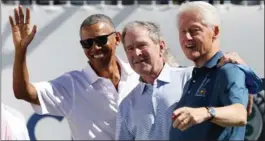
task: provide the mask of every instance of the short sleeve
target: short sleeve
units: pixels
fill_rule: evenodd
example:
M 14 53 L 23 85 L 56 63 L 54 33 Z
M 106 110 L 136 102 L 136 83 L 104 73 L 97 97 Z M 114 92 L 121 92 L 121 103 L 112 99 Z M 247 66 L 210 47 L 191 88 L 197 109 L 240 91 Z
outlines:
M 72 108 L 74 99 L 74 81 L 70 73 L 67 73 L 55 79 L 50 81 L 46 81 L 37 83 L 33 83 L 33 84 L 37 91 L 38 98 L 40 102 L 40 105 L 31 104 L 35 112 L 39 114 L 48 114 L 56 116 L 62 116 L 64 117 L 68 115 Z
M 223 85 L 224 91 L 219 95 L 220 97 L 221 103 L 224 105 L 229 105 L 237 103 L 239 103 L 245 106 L 246 108 L 248 101 L 248 89 L 246 83 L 246 77 L 244 72 L 237 66 L 233 64 L 227 64 L 222 67 L 221 68 L 219 74 L 217 78 L 218 80 L 216 81 L 220 82 L 219 85 Z

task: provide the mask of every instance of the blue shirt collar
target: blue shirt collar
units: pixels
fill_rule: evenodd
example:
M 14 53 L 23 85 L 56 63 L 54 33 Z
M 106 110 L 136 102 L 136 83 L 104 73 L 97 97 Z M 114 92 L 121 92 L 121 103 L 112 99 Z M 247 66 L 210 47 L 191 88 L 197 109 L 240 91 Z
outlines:
M 224 55 L 223 54 L 221 51 L 218 51 L 213 57 L 204 64 L 204 67 L 211 68 L 215 67 L 218 63 L 220 58 Z
M 206 73 L 211 71 L 211 70 L 216 68 L 216 66 L 218 63 L 220 59 L 223 55 L 224 54 L 220 51 L 218 51 L 212 58 L 205 63 L 202 67 L 198 68 L 199 67 L 194 67 L 192 74 L 192 77 L 195 77 L 206 74 Z

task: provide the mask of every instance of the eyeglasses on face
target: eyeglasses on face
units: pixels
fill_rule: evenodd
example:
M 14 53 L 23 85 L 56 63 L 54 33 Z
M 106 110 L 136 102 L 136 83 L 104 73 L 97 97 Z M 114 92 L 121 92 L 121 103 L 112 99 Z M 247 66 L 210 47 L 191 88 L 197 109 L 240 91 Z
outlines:
M 113 34 L 117 32 L 111 32 L 111 33 L 106 35 L 98 36 L 94 38 L 84 39 L 86 40 L 80 40 L 80 42 L 83 48 L 90 49 L 93 45 L 95 43 L 100 46 L 102 46 L 106 45 L 108 41 L 108 37 Z

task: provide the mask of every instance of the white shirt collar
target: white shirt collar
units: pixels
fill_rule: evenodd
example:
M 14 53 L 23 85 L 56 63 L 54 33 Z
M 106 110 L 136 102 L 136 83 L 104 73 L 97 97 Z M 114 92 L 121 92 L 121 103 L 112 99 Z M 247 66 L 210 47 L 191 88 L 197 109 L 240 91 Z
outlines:
M 165 82 L 171 82 L 171 79 L 170 76 L 171 78 L 170 74 L 171 68 L 166 62 L 165 65 L 164 65 L 162 70 L 157 78 L 155 80 L 155 84 L 157 80 Z M 139 79 L 140 82 L 146 84 L 145 81 L 144 83 L 141 77 Z
M 98 76 L 95 71 L 94 71 L 89 63 L 88 63 L 86 67 L 83 70 L 83 71 L 85 75 L 86 78 L 87 76 L 87 79 L 90 85 L 91 85 L 97 81 L 99 79 L 103 77 Z M 121 79 L 127 79 L 128 76 L 134 73 L 134 72 L 130 66 L 129 63 L 127 63 L 123 61 L 118 57 L 116 56 L 117 61 L 120 65 L 121 69 Z
M 162 70 L 157 79 L 157 80 L 167 82 L 169 82 L 167 83 L 171 82 L 171 68 L 166 62 Z
M 154 82 L 154 85 L 156 85 L 158 80 L 161 81 L 169 83 L 171 82 L 171 69 L 172 69 L 166 62 L 161 72 L 157 78 Z M 139 84 L 141 87 L 142 88 L 140 93 L 143 94 L 144 94 L 144 92 L 147 86 L 148 85 L 150 86 L 151 84 L 144 83 L 146 82 L 141 81 L 141 77 L 140 79 L 140 83 Z

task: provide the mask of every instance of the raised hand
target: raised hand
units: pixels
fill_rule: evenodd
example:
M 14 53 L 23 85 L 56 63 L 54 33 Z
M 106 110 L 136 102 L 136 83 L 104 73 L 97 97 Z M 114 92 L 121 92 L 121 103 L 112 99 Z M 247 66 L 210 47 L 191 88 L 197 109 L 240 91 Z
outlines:
M 37 28 L 35 24 L 32 29 L 31 31 L 30 18 L 30 12 L 29 8 L 26 8 L 26 19 L 24 16 L 23 10 L 21 6 L 17 6 L 19 7 L 14 9 L 14 13 L 15 23 L 12 16 L 9 16 L 9 18 L 10 24 L 12 29 L 13 41 L 15 48 L 16 51 L 22 49 L 26 49 L 30 43 L 33 39 L 37 30 L 35 29 Z

